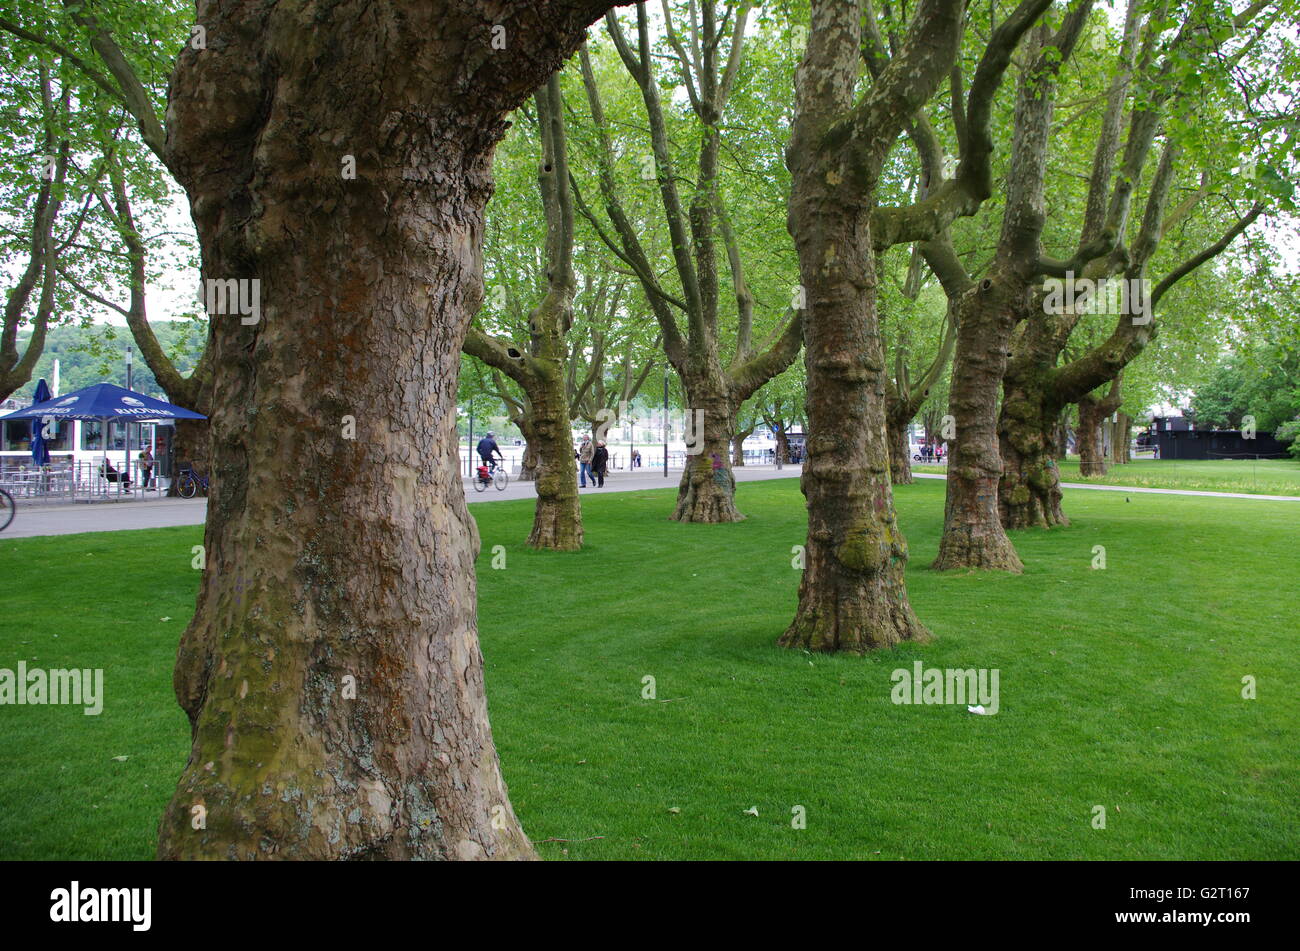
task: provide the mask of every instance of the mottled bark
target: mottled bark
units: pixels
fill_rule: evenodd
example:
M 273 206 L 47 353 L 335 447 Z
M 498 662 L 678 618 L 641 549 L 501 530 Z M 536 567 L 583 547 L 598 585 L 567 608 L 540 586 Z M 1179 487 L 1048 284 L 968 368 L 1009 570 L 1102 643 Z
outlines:
M 536 548 L 563 551 L 576 551 L 582 547 L 584 537 L 571 433 L 569 427 L 569 410 L 561 368 L 563 363 L 558 360 L 548 363 L 529 390 L 531 434 L 527 445 L 537 453 L 536 487 L 537 499 L 528 545 Z
M 474 564 L 479 538 L 464 503 L 456 456 L 455 401 L 461 340 L 481 297 L 483 210 L 491 190 L 491 157 L 506 115 L 573 50 L 602 3 L 320 4 L 283 0 L 279 4 L 206 4 L 205 26 L 228 52 L 184 50 L 171 83 L 167 138 L 173 164 L 190 197 L 206 278 L 260 279 L 261 320 L 246 326 L 234 315 L 214 319 L 213 488 L 205 534 L 207 558 L 195 615 L 179 647 L 174 686 L 193 727 L 193 749 L 159 829 L 160 858 L 519 858 L 534 854 L 509 804 L 488 722 L 476 625 Z M 493 51 L 493 22 L 504 25 L 509 51 Z M 340 438 L 341 416 L 356 416 L 357 439 Z M 344 154 L 356 157 L 356 179 L 339 175 Z
M 1024 258 L 1037 272 L 1060 279 L 1074 274 L 1092 281 L 1118 278 L 1140 292 L 1128 295 L 1110 335 L 1068 362 L 1061 361 L 1081 313 L 1058 301 L 1024 329 L 1009 363 L 1000 429 L 1005 472 L 1000 492 L 1004 524 L 1010 528 L 1069 524 L 1062 510 L 1058 468 L 1044 447 L 1051 439 L 1050 426 L 1065 406 L 1080 401 L 1109 381 L 1116 381 L 1157 332 L 1154 314 L 1163 295 L 1177 282 L 1228 247 L 1264 210 L 1258 200 L 1213 242 L 1175 266 L 1147 293 L 1142 288 L 1161 238 L 1194 209 L 1211 177 L 1208 170 L 1202 173 L 1202 187 L 1169 212 L 1168 201 L 1177 175 L 1187 167 L 1180 137 L 1161 135 L 1167 105 L 1178 100 L 1188 62 L 1208 63 L 1219 57 L 1211 40 L 1193 19 L 1184 19 L 1174 36 L 1155 45 L 1155 32 L 1140 42 L 1141 2 L 1130 0 L 1116 70 L 1111 79 L 1094 155 L 1078 250 L 1068 263 L 1044 258 L 1032 247 Z M 1098 420 L 1106 415 L 1080 405 L 1081 421 L 1077 435 L 1086 474 L 1106 471 L 1099 447 Z M 1139 226 L 1134 230 L 1128 221 L 1140 184 L 1148 183 Z M 1147 161 L 1158 140 L 1162 145 L 1155 171 L 1146 172 Z M 1130 125 L 1122 149 L 1117 147 L 1125 115 Z M 1264 8 L 1255 4 L 1241 15 L 1246 23 Z M 1137 74 L 1144 76 L 1141 85 L 1130 81 Z
M 886 418 L 887 435 L 889 450 L 890 473 L 891 483 L 895 485 L 912 483 L 911 454 L 907 428 L 910 420 L 900 420 L 897 415 L 889 414 Z
M 957 325 L 950 405 L 956 431 L 950 441 L 944 529 L 935 569 L 1021 569 L 1020 561 L 996 518 L 995 498 L 999 466 L 993 433 L 999 377 L 1012 330 L 1024 314 L 1025 286 L 1031 276 L 1016 260 L 1035 244 L 1042 219 L 1042 155 L 1050 125 L 1049 84 L 1040 52 L 1047 28 L 1033 28 L 1049 4 L 1026 0 L 993 31 L 971 85 L 964 112 L 955 113 L 961 158 L 955 178 L 941 181 L 942 145 L 922 114 L 908 129 L 931 184 L 917 210 L 949 204 L 944 214 L 926 224 L 924 213 L 915 222 L 921 251 L 943 287 Z M 1015 50 L 1027 33 L 1033 37 L 1022 54 L 1022 75 L 1015 105 L 1015 147 L 1007 177 L 1006 211 L 997 254 L 988 274 L 976 284 L 954 249 L 946 226 L 958 214 L 972 214 L 992 191 L 992 120 L 994 99 Z M 1069 16 L 1079 28 L 1087 15 L 1087 0 Z M 953 75 L 953 96 L 960 106 L 960 72 Z M 878 38 L 873 45 L 876 57 L 882 55 L 883 44 Z M 933 419 L 926 420 L 931 438 Z M 1060 48 L 1068 56 L 1068 43 Z
M 1080 460 L 1080 476 L 1104 476 L 1108 470 L 1103 437 L 1103 424 L 1106 416 L 1098 407 L 1097 402 L 1086 397 L 1078 402 L 1079 424 L 1077 435 L 1077 448 Z
M 1024 410 L 1009 382 L 1013 370 L 1007 359 L 1014 330 L 1026 319 L 1032 327 L 1042 323 L 1041 299 L 1034 291 L 1045 265 L 1041 259 L 1041 234 L 1045 217 L 1045 169 L 1052 124 L 1057 72 L 1071 53 L 1090 11 L 1088 0 L 1073 6 L 1054 35 L 1045 23 L 1029 31 L 1024 51 L 1026 65 L 1018 83 L 1014 115 L 1014 143 L 1007 174 L 1006 199 L 995 259 L 986 276 L 973 285 L 947 242 L 937 242 L 935 262 L 951 301 L 953 288 L 961 290 L 959 332 L 950 404 L 956 427 L 956 442 L 949 464 L 944 534 L 935 568 L 988 568 L 1021 571 L 1021 562 L 1006 534 L 1007 514 L 1030 502 L 1023 486 L 1040 484 L 1044 468 L 1054 475 L 1055 424 L 1060 410 L 1021 421 L 1016 414 Z M 999 378 L 1005 373 L 1002 411 L 996 416 Z M 960 270 L 961 281 L 951 275 Z
M 944 526 L 938 555 L 932 567 L 937 570 L 964 569 L 1023 571 L 1023 566 L 1001 523 L 998 506 L 998 489 L 1002 471 L 996 428 L 997 399 L 1005 367 L 1007 341 L 1021 314 L 1004 292 L 1005 280 L 988 280 L 967 292 L 960 305 L 960 321 L 949 403 L 957 431 L 949 445 Z
M 538 184 L 547 223 L 547 291 L 527 316 L 528 354 L 521 353 L 510 344 L 471 327 L 463 345 L 466 352 L 489 365 L 497 379 L 503 373 L 511 377 L 525 393 L 517 418 L 535 460 L 536 501 L 533 526 L 527 541 L 531 547 L 572 552 L 581 548 L 584 535 L 569 425 L 572 408 L 565 375 L 570 363 L 567 335 L 572 326 L 572 302 L 575 286 L 572 258 L 573 240 L 573 212 L 569 186 L 567 139 L 558 73 L 534 96 L 543 151 L 538 170 Z M 504 395 L 504 380 L 498 388 Z
M 730 456 L 735 427 L 736 407 L 726 392 L 720 368 L 714 373 L 691 374 L 683 377 L 687 403 L 688 429 L 694 427 L 696 421 L 702 419 L 701 431 L 687 433 L 688 439 L 694 435 L 694 444 L 689 446 L 672 520 L 705 523 L 740 522 L 745 517 L 735 506 L 735 482 Z
M 897 525 L 889 476 L 889 452 L 886 435 L 884 354 L 876 316 L 876 272 L 870 221 L 884 158 L 909 117 L 927 100 L 955 57 L 960 36 L 961 4 L 922 1 L 903 49 L 859 103 L 854 95 L 862 40 L 862 9 L 842 0 L 814 0 L 808 46 L 796 83 L 796 115 L 785 159 L 793 177 L 787 223 L 796 246 L 807 307 L 803 321 L 807 378 L 807 452 L 801 483 L 810 516 L 796 615 L 778 642 L 783 646 L 822 651 L 860 652 L 930 637 L 912 611 L 904 579 L 908 545 Z
M 1117 410 L 1122 401 L 1122 372 L 1111 384 L 1105 396 L 1084 395 L 1077 400 L 1079 423 L 1077 438 L 1080 461 L 1080 475 L 1085 476 L 1101 476 L 1107 473 L 1107 448 L 1105 439 L 1110 423 L 1110 418 Z
M 1127 464 L 1131 462 L 1132 425 L 1133 421 L 1132 417 L 1121 411 L 1118 414 L 1118 420 L 1111 446 L 1111 461 L 1115 464 Z
M 1008 529 L 1061 526 L 1070 524 L 1061 507 L 1062 496 L 1059 471 L 1054 453 L 1054 426 L 1063 406 L 1045 391 L 1046 379 L 1031 367 L 1009 370 L 1004 382 L 1003 404 L 998 419 L 998 439 L 1002 460 L 1002 478 L 998 489 L 999 509 L 1003 526 Z

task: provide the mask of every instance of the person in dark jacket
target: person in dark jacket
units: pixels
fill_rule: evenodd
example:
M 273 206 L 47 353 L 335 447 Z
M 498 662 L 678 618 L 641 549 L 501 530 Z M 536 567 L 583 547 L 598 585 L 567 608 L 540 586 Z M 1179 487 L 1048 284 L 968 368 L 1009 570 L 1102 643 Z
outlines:
M 492 460 L 494 455 L 503 461 L 503 456 L 494 438 L 494 433 L 490 431 L 477 443 L 477 452 L 481 458 L 482 464 L 491 467 Z
M 593 488 L 595 484 L 595 475 L 591 465 L 594 457 L 594 449 L 589 435 L 584 434 L 577 455 L 579 463 L 579 487 L 587 487 L 589 477 Z
M 117 470 L 110 460 L 105 459 L 100 463 L 99 470 L 100 477 L 111 483 L 119 483 L 123 491 L 130 492 L 131 480 L 130 476 Z
M 149 446 L 146 445 L 139 454 L 139 467 L 143 482 L 143 488 L 148 489 L 152 481 L 152 475 L 155 463 L 154 457 Z
M 603 487 L 608 464 L 609 454 L 604 442 L 599 440 L 593 454 L 591 464 L 592 474 L 596 481 L 596 487 Z

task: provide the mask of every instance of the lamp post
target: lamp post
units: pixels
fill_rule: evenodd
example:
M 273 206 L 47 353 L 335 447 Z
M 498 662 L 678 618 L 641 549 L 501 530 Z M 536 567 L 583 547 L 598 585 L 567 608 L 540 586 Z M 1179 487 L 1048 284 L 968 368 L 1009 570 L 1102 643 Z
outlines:
M 633 416 L 628 418 L 631 427 L 630 434 L 630 444 L 628 466 L 629 475 L 633 474 L 635 454 L 635 432 L 636 418 Z
M 131 467 L 130 423 L 129 418 L 123 421 L 124 431 L 124 460 L 123 471 L 129 479 L 132 475 Z M 127 345 L 125 354 L 126 370 L 126 389 L 133 390 L 133 347 Z M 104 437 L 107 441 L 107 431 Z
M 664 477 L 667 478 L 668 474 L 668 408 L 669 392 L 668 369 L 667 361 L 665 362 L 664 369 L 663 410 L 663 432 L 664 444 L 663 442 Z

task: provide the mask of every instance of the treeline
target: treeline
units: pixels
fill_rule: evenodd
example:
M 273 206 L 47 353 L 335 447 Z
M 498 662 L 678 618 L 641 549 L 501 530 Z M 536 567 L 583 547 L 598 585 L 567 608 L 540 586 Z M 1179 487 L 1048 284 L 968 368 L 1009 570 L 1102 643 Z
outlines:
M 1281 442 L 1290 444 L 1290 453 L 1300 459 L 1300 394 L 1300 351 L 1280 343 L 1269 341 L 1244 347 L 1219 361 L 1206 383 L 1198 387 L 1191 403 L 1192 414 L 1199 428 L 1240 429 L 1252 427 L 1258 432 L 1271 433 Z
M 126 354 L 128 347 L 134 348 L 131 381 L 133 390 L 161 399 L 168 399 L 151 370 L 140 357 L 138 348 L 127 328 L 104 323 L 78 326 L 54 326 L 49 329 L 41 357 L 36 361 L 30 382 L 13 393 L 17 398 L 32 399 L 38 380 L 43 378 L 53 387 L 55 359 L 59 362 L 61 394 L 102 382 L 127 386 Z M 197 362 L 206 339 L 206 325 L 191 321 L 164 321 L 151 324 L 161 346 L 172 358 L 182 373 L 189 373 Z M 19 335 L 20 347 L 26 348 L 29 333 Z

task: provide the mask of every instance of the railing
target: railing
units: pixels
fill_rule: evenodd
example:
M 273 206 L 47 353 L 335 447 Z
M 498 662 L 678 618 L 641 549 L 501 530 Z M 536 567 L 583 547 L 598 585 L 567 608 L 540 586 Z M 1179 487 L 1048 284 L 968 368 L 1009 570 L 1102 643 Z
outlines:
M 134 460 L 126 473 L 130 483 L 111 480 L 100 471 L 100 462 L 82 461 L 54 462 L 46 466 L 21 465 L 0 470 L 0 486 L 17 501 L 31 503 L 121 501 L 159 498 L 166 494 L 170 480 L 154 477 L 148 489 L 143 486 L 142 467 Z
M 631 447 L 625 444 L 609 447 L 609 469 L 615 471 L 631 471 L 637 473 L 664 473 L 664 455 L 662 446 L 637 444 L 637 450 L 640 454 L 640 466 L 631 467 Z M 461 442 L 459 449 L 459 464 L 462 475 L 470 478 L 480 461 L 472 448 Z M 518 477 L 522 462 L 524 449 L 518 446 L 503 446 L 502 450 L 505 457 L 505 464 L 512 478 Z M 775 453 L 767 450 L 743 450 L 745 466 L 775 465 Z M 683 469 L 692 456 L 681 450 L 670 450 L 668 457 L 668 467 L 670 471 Z M 729 452 L 728 461 L 733 460 Z

